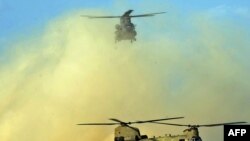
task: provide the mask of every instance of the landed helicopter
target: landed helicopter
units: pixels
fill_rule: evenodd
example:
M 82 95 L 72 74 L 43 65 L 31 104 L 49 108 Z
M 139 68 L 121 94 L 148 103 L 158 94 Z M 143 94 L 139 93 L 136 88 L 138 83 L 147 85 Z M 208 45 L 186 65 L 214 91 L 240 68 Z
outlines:
M 176 124 L 170 123 L 154 122 L 153 123 L 166 125 L 177 126 L 181 126 L 188 127 L 188 128 L 184 130 L 182 135 L 171 135 L 160 137 L 155 140 L 154 139 L 150 140 L 140 140 L 143 141 L 202 141 L 201 137 L 199 136 L 199 132 L 198 128 L 201 127 L 211 127 L 220 126 L 236 124 L 241 124 L 246 123 L 248 122 L 235 122 L 221 123 L 211 124 L 195 125 Z
M 214 124 L 194 125 L 177 124 L 169 123 L 158 122 L 161 121 L 176 119 L 180 119 L 185 117 L 174 117 L 172 118 L 168 118 L 149 120 L 139 121 L 129 122 L 125 122 L 118 119 L 111 118 L 110 120 L 115 121 L 111 123 L 81 123 L 76 125 L 119 125 L 119 126 L 115 128 L 115 134 L 114 141 L 202 141 L 201 137 L 199 135 L 198 127 L 210 127 L 227 125 L 238 124 L 247 123 L 245 122 L 234 122 L 222 123 Z M 184 130 L 182 135 L 168 135 L 157 137 L 148 138 L 148 136 L 146 135 L 141 135 L 139 129 L 135 127 L 129 126 L 132 124 L 142 124 L 144 123 L 150 123 L 167 125 L 178 126 L 184 126 L 188 127 L 188 128 Z
M 130 40 L 131 42 L 136 41 L 136 37 L 137 33 L 135 29 L 135 25 L 131 22 L 131 18 L 144 17 L 148 17 L 153 16 L 157 14 L 162 14 L 167 12 L 150 13 L 146 14 L 134 15 L 129 15 L 134 11 L 132 10 L 128 10 L 121 16 L 96 16 L 84 15 L 80 15 L 83 17 L 87 17 L 92 19 L 93 18 L 120 18 L 120 24 L 118 24 L 114 27 L 116 28 L 115 35 L 115 42 L 117 42 L 123 40 Z

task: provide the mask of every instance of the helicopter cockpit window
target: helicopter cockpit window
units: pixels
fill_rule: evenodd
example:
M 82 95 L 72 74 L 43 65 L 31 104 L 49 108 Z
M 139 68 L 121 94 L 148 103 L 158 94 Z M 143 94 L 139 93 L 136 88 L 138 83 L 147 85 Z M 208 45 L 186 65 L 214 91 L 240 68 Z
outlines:
M 147 139 L 149 137 L 147 135 L 143 135 L 142 134 L 141 139 Z
M 113 141 L 124 141 L 124 137 L 115 137 L 115 140 Z
M 189 141 L 202 141 L 200 137 L 195 137 L 191 138 L 191 140 Z

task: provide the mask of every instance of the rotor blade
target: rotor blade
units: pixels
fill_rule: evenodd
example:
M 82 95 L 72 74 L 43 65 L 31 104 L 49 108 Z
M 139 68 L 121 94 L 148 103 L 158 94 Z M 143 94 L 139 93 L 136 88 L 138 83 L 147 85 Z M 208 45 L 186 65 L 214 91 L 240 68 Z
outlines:
M 78 123 L 80 124 L 76 124 L 79 125 L 116 125 L 120 123 Z
M 207 127 L 220 126 L 226 125 L 239 124 L 248 123 L 246 122 L 230 122 L 228 123 L 223 123 L 211 124 L 197 125 L 200 127 Z
M 157 122 L 153 122 L 151 123 L 162 124 L 167 125 L 180 126 L 191 126 L 189 125 L 181 124 L 167 123 Z
M 172 117 L 174 118 L 169 118 L 157 119 L 151 120 L 139 121 L 131 122 L 131 124 L 136 123 L 144 123 L 151 122 L 162 121 L 167 120 L 178 119 L 185 118 L 183 117 Z
M 134 15 L 128 16 L 132 18 L 137 17 L 146 17 L 153 16 L 157 14 L 163 14 L 167 12 L 159 12 L 155 13 L 151 13 L 138 15 Z
M 123 121 L 113 118 L 108 119 L 119 123 L 125 124 L 129 124 L 130 123 L 124 122 Z
M 211 124 L 197 125 L 189 125 L 181 124 L 167 123 L 157 122 L 153 122 L 151 123 L 161 124 L 168 125 L 179 126 L 194 127 L 208 127 L 221 126 L 226 125 L 237 124 L 248 123 L 246 122 L 235 122 L 223 123 Z
M 94 18 L 121 18 L 121 16 L 95 16 L 85 15 L 81 15 L 81 17 L 86 17 L 91 19 Z

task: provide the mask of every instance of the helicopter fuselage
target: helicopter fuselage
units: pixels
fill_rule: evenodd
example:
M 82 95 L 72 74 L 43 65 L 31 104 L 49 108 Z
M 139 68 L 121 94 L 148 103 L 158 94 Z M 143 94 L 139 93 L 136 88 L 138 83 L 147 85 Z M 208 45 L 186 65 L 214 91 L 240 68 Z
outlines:
M 202 141 L 200 137 L 193 138 L 189 138 L 185 135 L 167 135 L 163 136 L 155 137 L 151 138 L 138 140 L 141 141 Z
M 131 18 L 128 16 L 122 16 L 120 19 L 120 24 L 117 24 L 116 26 L 115 39 L 116 43 L 117 41 L 126 40 L 130 40 L 131 42 L 136 41 L 136 38 L 135 37 L 137 33 L 136 34 L 135 25 L 131 22 Z
M 117 126 L 119 127 L 115 128 L 115 137 L 114 141 L 202 141 L 202 140 L 199 136 L 198 128 L 189 128 L 185 130 L 184 130 L 182 135 L 172 135 L 170 134 L 163 136 L 148 138 L 147 135 L 140 135 L 140 132 L 138 128 L 130 126 Z

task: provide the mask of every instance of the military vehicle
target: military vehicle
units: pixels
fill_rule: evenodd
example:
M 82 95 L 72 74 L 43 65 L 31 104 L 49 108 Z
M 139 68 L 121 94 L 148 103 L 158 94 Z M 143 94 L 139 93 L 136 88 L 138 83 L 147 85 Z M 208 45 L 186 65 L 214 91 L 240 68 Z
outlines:
M 184 130 L 182 135 L 171 135 L 160 137 L 155 140 L 156 139 L 148 140 L 141 140 L 144 141 L 202 141 L 201 137 L 199 136 L 199 132 L 198 128 L 201 127 L 211 127 L 227 125 L 238 124 L 247 123 L 245 122 L 233 122 L 221 123 L 211 124 L 195 125 L 176 124 L 172 123 L 153 122 L 153 123 L 166 125 L 177 126 L 181 126 L 188 127 L 188 128 Z
M 84 15 L 80 15 L 83 17 L 87 17 L 92 19 L 93 18 L 120 18 L 120 24 L 118 24 L 114 27 L 116 28 L 115 35 L 115 42 L 117 42 L 123 40 L 130 40 L 131 42 L 136 41 L 136 37 L 137 33 L 135 29 L 135 25 L 131 22 L 131 18 L 146 17 L 148 17 L 153 16 L 157 14 L 162 14 L 167 12 L 150 13 L 146 14 L 134 15 L 129 15 L 134 11 L 132 10 L 128 10 L 121 16 L 96 16 Z
M 100 126 L 107 125 L 119 125 L 119 126 L 115 128 L 115 132 L 114 141 L 202 141 L 201 137 L 199 135 L 198 127 L 211 127 L 227 125 L 238 124 L 247 123 L 245 122 L 234 122 L 222 123 L 214 124 L 194 125 L 176 124 L 170 123 L 168 123 L 158 122 L 161 121 L 177 119 L 185 118 L 183 117 L 174 117 L 172 118 L 167 118 L 150 120 L 138 121 L 130 122 L 126 122 L 116 119 L 112 118 L 108 120 L 111 120 L 115 122 L 109 123 L 81 123 L 76 125 L 102 125 Z M 140 131 L 138 128 L 130 126 L 132 124 L 142 124 L 145 123 L 150 123 L 166 125 L 177 126 L 185 126 L 189 128 L 185 129 L 181 135 L 175 135 L 167 134 L 163 136 L 157 137 L 148 138 L 148 136 L 146 135 L 141 135 Z

